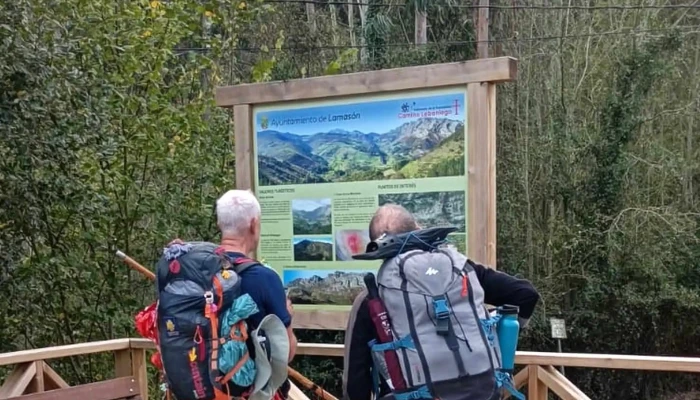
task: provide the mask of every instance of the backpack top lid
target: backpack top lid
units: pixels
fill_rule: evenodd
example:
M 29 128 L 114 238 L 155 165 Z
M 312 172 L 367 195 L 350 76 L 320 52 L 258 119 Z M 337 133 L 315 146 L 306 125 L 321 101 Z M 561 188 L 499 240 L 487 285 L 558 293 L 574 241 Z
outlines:
M 183 280 L 192 281 L 203 287 L 208 286 L 211 282 L 212 278 L 221 270 L 225 255 L 219 255 L 217 251 L 219 245 L 209 242 L 186 242 L 182 244 L 173 244 L 164 248 L 161 256 L 156 265 L 156 285 L 158 292 L 173 280 Z
M 374 241 L 369 243 L 364 253 L 353 255 L 352 259 L 363 260 L 389 259 L 401 254 L 413 250 L 419 250 L 428 251 L 432 249 L 436 246 L 445 242 L 447 235 L 458 230 L 457 227 L 447 226 L 449 227 L 440 227 L 421 229 L 395 235 L 391 234 L 384 234 Z

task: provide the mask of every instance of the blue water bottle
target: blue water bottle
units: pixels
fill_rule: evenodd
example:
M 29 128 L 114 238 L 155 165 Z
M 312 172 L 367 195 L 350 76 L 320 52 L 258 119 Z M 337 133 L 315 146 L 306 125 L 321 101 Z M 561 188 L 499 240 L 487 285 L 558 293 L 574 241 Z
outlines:
M 513 373 L 515 356 L 518 343 L 519 333 L 520 328 L 518 319 L 519 307 L 511 305 L 504 305 L 496 310 L 502 316 L 497 324 L 497 332 L 502 360 L 502 371 L 511 374 Z

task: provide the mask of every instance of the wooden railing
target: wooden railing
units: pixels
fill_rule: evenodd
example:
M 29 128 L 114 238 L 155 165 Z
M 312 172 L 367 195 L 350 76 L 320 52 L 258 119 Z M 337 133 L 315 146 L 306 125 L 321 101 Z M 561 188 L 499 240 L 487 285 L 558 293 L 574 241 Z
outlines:
M 700 374 L 700 357 L 676 357 L 594 354 L 558 353 L 551 353 L 520 351 L 516 354 L 515 364 L 524 367 L 515 377 L 515 386 L 520 390 L 527 386 L 527 400 L 546 400 L 550 391 L 563 400 L 590 400 L 590 397 L 585 394 L 555 368 L 555 366 L 588 368 L 613 369 L 621 369 L 645 371 L 685 372 Z M 300 343 L 296 354 L 301 355 L 332 357 L 344 357 L 344 345 L 328 344 L 312 344 Z
M 148 385 L 146 369 L 146 349 L 142 347 L 132 347 L 129 339 L 112 340 L 22 351 L 0 354 L 0 366 L 16 365 L 14 369 L 0 387 L 0 399 L 17 398 L 24 400 L 44 400 L 81 399 L 104 400 L 148 398 Z M 71 387 L 48 365 L 47 360 L 106 352 L 112 352 L 114 356 L 114 378 L 105 381 Z
M 153 342 L 143 339 L 118 339 L 105 341 L 30 350 L 0 354 L 0 366 L 14 365 L 15 369 L 5 380 L 0 388 L 0 399 L 16 398 L 20 400 L 77 399 L 108 400 L 123 399 L 148 399 L 148 384 L 146 368 L 146 351 L 154 348 Z M 525 366 L 515 377 L 516 387 L 520 389 L 527 386 L 528 400 L 546 400 L 550 391 L 565 400 L 583 400 L 591 399 L 554 368 L 553 366 L 681 372 L 700 373 L 700 358 L 588 354 L 517 352 L 516 364 Z M 114 353 L 115 377 L 106 381 L 70 387 L 46 362 L 53 359 L 106 352 Z M 332 357 L 343 357 L 343 345 L 298 343 L 297 355 Z M 294 384 L 289 396 L 294 400 L 309 400 Z

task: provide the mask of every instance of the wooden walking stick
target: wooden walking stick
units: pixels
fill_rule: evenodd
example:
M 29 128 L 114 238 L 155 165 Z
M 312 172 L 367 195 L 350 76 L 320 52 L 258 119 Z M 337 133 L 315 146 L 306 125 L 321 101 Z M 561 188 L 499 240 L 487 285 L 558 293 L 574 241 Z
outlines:
M 116 256 L 126 263 L 129 267 L 139 272 L 147 278 L 151 280 L 155 280 L 155 273 L 151 271 L 121 251 L 117 249 Z
M 339 400 L 331 394 L 327 392 L 310 380 L 295 370 L 288 366 L 288 375 L 300 384 L 305 388 L 314 392 L 319 398 L 326 400 Z
M 288 366 L 287 369 L 289 377 L 295 380 L 305 388 L 314 392 L 316 395 L 325 400 L 338 400 L 338 399 L 295 370 Z M 121 251 L 117 249 L 116 256 L 126 263 L 129 267 L 145 276 L 149 280 L 155 280 L 155 273 L 145 267 Z

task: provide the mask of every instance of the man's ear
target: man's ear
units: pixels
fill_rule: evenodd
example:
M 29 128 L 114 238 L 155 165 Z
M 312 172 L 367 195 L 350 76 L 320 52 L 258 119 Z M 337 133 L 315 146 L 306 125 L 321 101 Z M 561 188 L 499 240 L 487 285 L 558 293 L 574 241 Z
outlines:
M 260 226 L 258 222 L 259 222 L 258 218 L 252 218 L 250 223 L 249 230 L 250 234 L 254 236 L 258 234 Z

